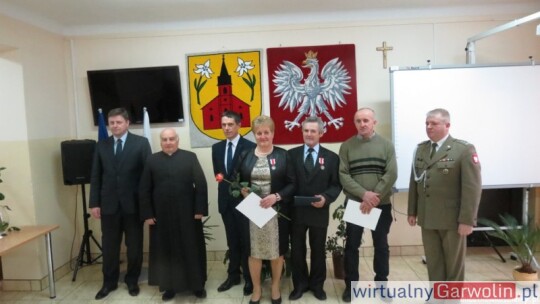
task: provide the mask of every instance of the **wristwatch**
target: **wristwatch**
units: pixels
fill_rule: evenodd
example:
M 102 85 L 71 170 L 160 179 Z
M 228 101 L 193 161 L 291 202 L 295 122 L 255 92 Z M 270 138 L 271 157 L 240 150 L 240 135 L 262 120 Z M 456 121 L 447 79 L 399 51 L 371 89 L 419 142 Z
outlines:
M 273 194 L 276 196 L 276 201 L 281 201 L 282 198 L 281 197 L 279 194 L 280 193 L 277 193 Z

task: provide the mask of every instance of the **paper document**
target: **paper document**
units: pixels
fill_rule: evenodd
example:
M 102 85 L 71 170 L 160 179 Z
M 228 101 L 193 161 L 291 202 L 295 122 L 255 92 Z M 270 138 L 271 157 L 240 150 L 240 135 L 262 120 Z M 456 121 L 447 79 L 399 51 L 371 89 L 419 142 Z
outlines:
M 260 228 L 261 228 L 273 217 L 278 213 L 272 208 L 262 208 L 260 205 L 261 198 L 252 191 L 243 201 L 238 204 L 236 208 L 247 217 L 255 224 Z
M 375 230 L 377 224 L 381 213 L 381 209 L 377 208 L 372 208 L 369 214 L 363 214 L 360 210 L 360 203 L 356 201 L 352 200 L 348 200 L 345 212 L 344 213 L 343 220 L 350 223 L 367 228 L 371 230 Z

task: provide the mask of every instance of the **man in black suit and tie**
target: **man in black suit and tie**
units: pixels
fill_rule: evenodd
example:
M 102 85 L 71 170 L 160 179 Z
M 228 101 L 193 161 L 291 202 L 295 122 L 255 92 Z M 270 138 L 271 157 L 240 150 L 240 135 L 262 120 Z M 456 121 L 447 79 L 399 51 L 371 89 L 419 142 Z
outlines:
M 105 140 L 99 141 L 95 151 L 92 170 L 90 198 L 89 206 L 93 217 L 101 220 L 103 264 L 102 269 L 104 279 L 102 287 L 95 297 L 96 301 L 105 297 L 117 287 L 119 279 L 120 249 L 123 233 L 125 237 L 125 244 L 127 248 L 127 272 L 124 280 L 127 285 L 129 294 L 136 297 L 139 293 L 138 280 L 142 268 L 143 250 L 143 222 L 140 218 L 138 196 L 139 182 L 147 157 L 151 155 L 150 144 L 146 138 L 128 132 L 129 122 L 129 113 L 121 107 L 108 111 L 108 125 L 112 135 Z
M 339 180 L 339 158 L 337 154 L 321 146 L 319 142 L 324 132 L 324 126 L 322 120 L 318 117 L 307 117 L 302 124 L 302 130 L 304 145 L 292 149 L 288 151 L 296 177 L 296 196 L 293 209 L 291 243 L 291 255 L 293 268 L 292 273 L 294 288 L 289 297 L 290 300 L 296 300 L 302 297 L 304 292 L 310 289 L 318 300 L 326 300 L 326 294 L 323 287 L 326 276 L 326 262 L 325 245 L 329 220 L 329 205 L 336 200 L 342 189 Z M 309 242 L 311 250 L 311 271 L 309 275 L 306 260 L 306 233 L 309 233 Z M 319 199 L 313 202 L 302 204 L 300 197 Z
M 218 208 L 221 215 L 225 228 L 229 256 L 228 275 L 227 279 L 217 288 L 219 292 L 225 291 L 236 285 L 240 284 L 240 273 L 242 273 L 245 281 L 244 290 L 244 295 L 249 295 L 253 292 L 253 287 L 248 267 L 249 244 L 249 228 L 247 219 L 235 208 L 241 200 L 230 195 L 228 183 L 218 183 Z M 221 126 L 226 138 L 212 146 L 212 158 L 214 174 L 222 173 L 227 180 L 233 180 L 237 177 L 232 174 L 238 160 L 239 156 L 243 150 L 249 150 L 254 149 L 256 145 L 252 142 L 240 136 L 239 131 L 241 124 L 241 119 L 240 115 L 232 111 L 225 111 L 221 117 Z

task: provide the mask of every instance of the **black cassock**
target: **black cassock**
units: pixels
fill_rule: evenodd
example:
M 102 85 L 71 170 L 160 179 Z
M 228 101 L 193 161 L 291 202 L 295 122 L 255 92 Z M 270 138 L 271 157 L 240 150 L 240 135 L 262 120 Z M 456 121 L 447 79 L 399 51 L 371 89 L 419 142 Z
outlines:
M 140 185 L 140 208 L 142 219 L 156 218 L 156 224 L 150 227 L 149 285 L 158 285 L 160 290 L 173 290 L 177 292 L 203 290 L 206 279 L 206 249 L 202 225 L 202 221 L 193 219 L 195 214 L 208 215 L 208 196 L 206 179 L 195 153 L 179 149 L 170 156 L 163 152 L 155 153 L 149 157 L 142 175 Z

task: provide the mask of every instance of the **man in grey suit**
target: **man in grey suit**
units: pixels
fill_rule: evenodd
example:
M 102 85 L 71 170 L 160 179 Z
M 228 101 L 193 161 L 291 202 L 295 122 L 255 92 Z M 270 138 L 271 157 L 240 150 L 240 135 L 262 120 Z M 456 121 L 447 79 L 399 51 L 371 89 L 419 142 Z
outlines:
M 324 132 L 324 126 L 322 120 L 318 117 L 308 117 L 302 123 L 302 130 L 304 145 L 292 149 L 288 151 L 296 178 L 295 185 L 297 200 L 293 206 L 292 218 L 291 241 L 292 276 L 294 288 L 289 297 L 290 300 L 296 300 L 302 297 L 304 291 L 311 290 L 317 299 L 323 300 L 327 298 L 323 287 L 326 276 L 326 265 L 325 244 L 329 219 L 329 212 L 330 204 L 336 200 L 340 193 L 342 188 L 339 182 L 338 170 L 339 166 L 339 158 L 337 154 L 321 146 L 319 142 Z M 311 252 L 311 265 L 309 274 L 306 260 L 306 233 L 309 233 L 309 241 Z M 308 204 L 300 204 L 300 197 L 318 199 Z
M 150 144 L 146 138 L 128 132 L 129 122 L 129 113 L 121 107 L 108 111 L 108 125 L 112 135 L 105 140 L 99 141 L 96 147 L 92 168 L 90 198 L 89 206 L 93 217 L 101 220 L 103 264 L 102 268 L 103 276 L 103 283 L 102 287 L 95 296 L 96 301 L 105 297 L 117 287 L 119 279 L 120 249 L 123 233 L 127 250 L 127 272 L 124 280 L 127 285 L 129 294 L 136 297 L 139 293 L 138 280 L 141 271 L 143 250 L 143 222 L 139 216 L 138 190 L 140 179 L 147 157 L 151 155 Z
M 477 213 L 481 195 L 481 171 L 479 159 L 474 146 L 462 140 L 456 139 L 449 135 L 450 121 L 450 115 L 446 109 L 435 109 L 427 113 L 426 124 L 426 130 L 429 140 L 423 142 L 418 145 L 414 157 L 410 181 L 408 204 L 408 222 L 412 227 L 418 223 L 422 228 L 422 235 L 428 271 L 429 281 L 464 281 L 464 262 L 466 250 L 466 236 L 471 234 L 476 223 Z

